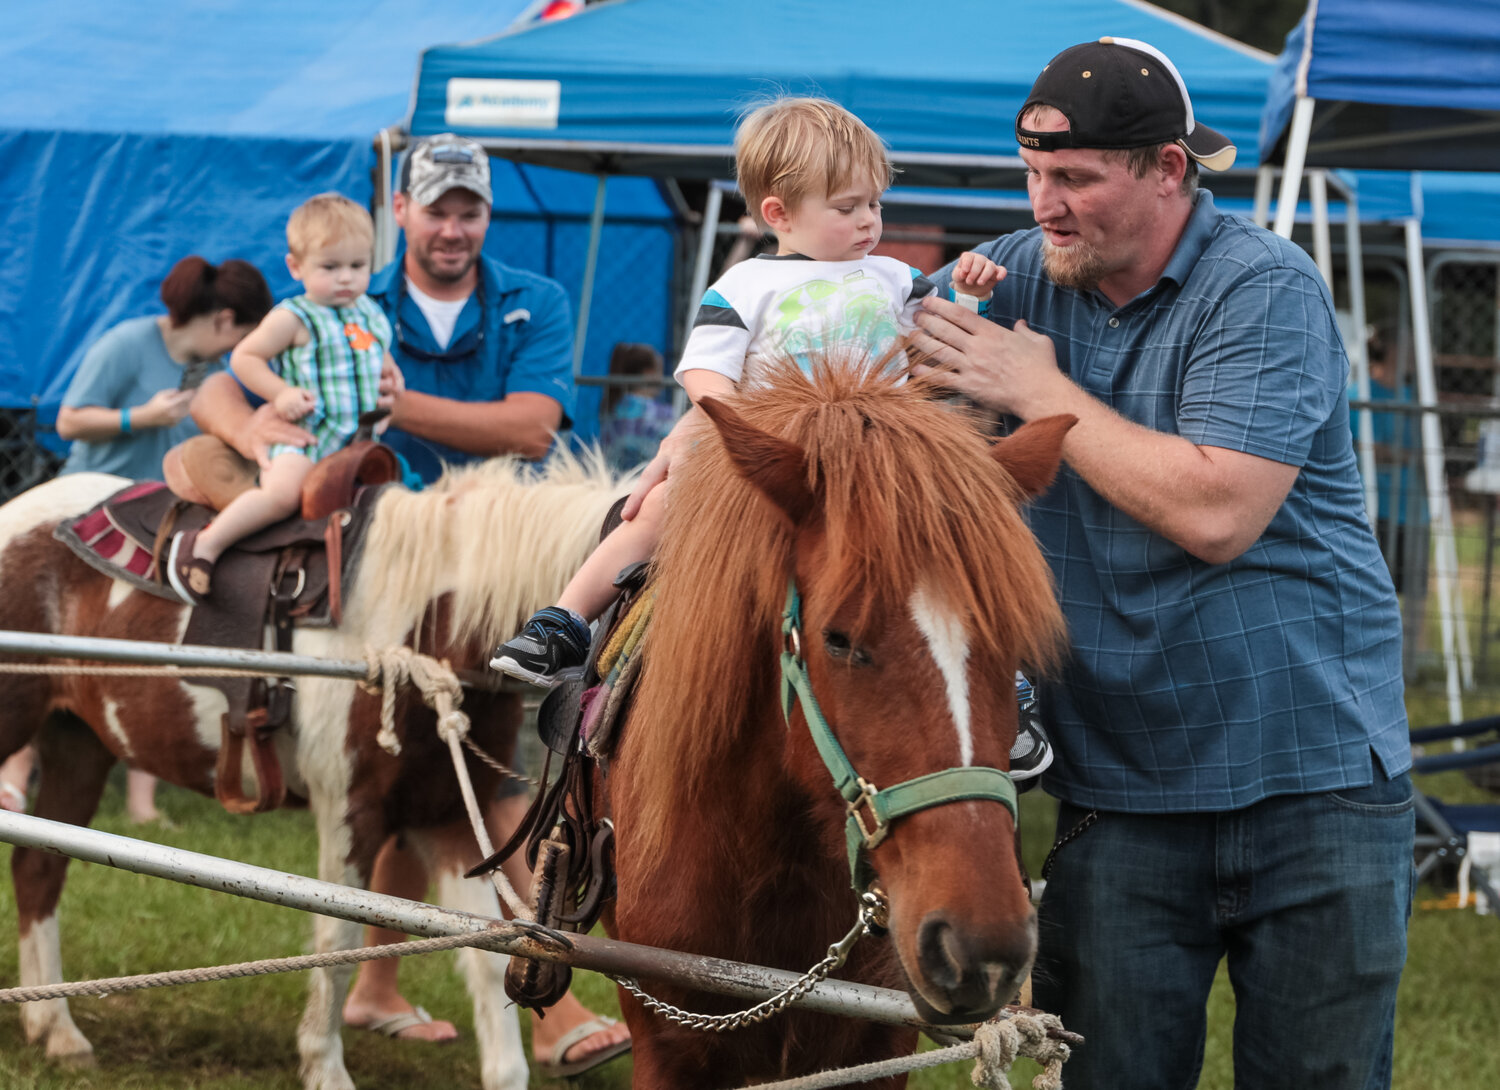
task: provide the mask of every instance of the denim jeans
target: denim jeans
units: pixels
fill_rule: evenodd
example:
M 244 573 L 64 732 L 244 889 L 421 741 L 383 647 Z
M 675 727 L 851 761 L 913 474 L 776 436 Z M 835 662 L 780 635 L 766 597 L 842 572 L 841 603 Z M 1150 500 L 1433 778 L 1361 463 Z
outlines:
M 1412 788 L 1406 775 L 1387 781 L 1377 769 L 1374 785 L 1322 794 L 1274 797 L 1239 811 L 1172 815 L 1102 812 L 1091 826 L 1056 850 L 1040 911 L 1040 947 L 1033 979 L 1035 1003 L 1087 1038 L 1063 1068 L 1067 1090 L 1190 1090 L 1197 1085 L 1204 1052 L 1207 1000 L 1219 960 L 1226 957 L 1235 1000 L 1233 1056 L 1236 1087 L 1245 1090 L 1278 1087 L 1365 1090 L 1390 1087 L 1396 993 L 1406 954 L 1406 929 L 1414 889 Z M 1057 820 L 1059 841 L 1083 819 L 1086 812 L 1063 803 Z

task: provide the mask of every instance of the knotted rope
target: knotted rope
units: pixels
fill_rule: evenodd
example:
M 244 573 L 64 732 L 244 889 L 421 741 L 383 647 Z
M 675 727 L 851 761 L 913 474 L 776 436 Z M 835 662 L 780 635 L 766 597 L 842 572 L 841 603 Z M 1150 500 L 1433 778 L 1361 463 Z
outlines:
M 878 1062 L 820 1072 L 812 1075 L 757 1085 L 757 1090 L 819 1090 L 895 1076 L 948 1063 L 976 1060 L 970 1081 L 983 1090 L 1011 1090 L 1007 1072 L 1018 1056 L 1030 1057 L 1045 1068 L 1032 1079 L 1033 1090 L 1062 1090 L 1061 1068 L 1071 1052 L 1067 1042 L 1049 1037 L 1049 1031 L 1062 1031 L 1062 1023 L 1056 1016 L 1042 1012 L 1016 1013 L 979 1025 L 972 1040 L 958 1045 Z
M 367 678 L 362 684 L 368 692 L 378 687 L 381 694 L 381 725 L 376 740 L 384 750 L 394 756 L 401 752 L 401 744 L 396 732 L 395 717 L 397 691 L 403 683 L 415 686 L 428 706 L 437 714 L 437 733 L 448 746 L 464 803 L 483 859 L 493 855 L 495 850 L 487 831 L 468 773 L 462 750 L 469 731 L 469 718 L 459 708 L 463 698 L 462 685 L 449 664 L 418 652 L 407 646 L 380 649 L 366 648 Z M 529 906 L 517 894 L 500 867 L 490 872 L 491 881 L 514 917 L 523 920 L 533 919 Z

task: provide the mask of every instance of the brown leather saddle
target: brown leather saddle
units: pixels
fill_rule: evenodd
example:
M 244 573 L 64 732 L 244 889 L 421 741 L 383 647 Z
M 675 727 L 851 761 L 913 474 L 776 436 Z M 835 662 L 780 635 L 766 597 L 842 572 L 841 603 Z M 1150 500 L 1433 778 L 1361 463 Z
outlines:
M 605 800 L 596 798 L 596 772 L 605 773 L 612 746 L 614 724 L 623 720 L 637 672 L 601 668 L 601 655 L 621 642 L 622 629 L 634 624 L 638 615 L 632 608 L 648 589 L 646 563 L 627 568 L 615 581 L 620 594 L 600 619 L 586 665 L 562 671 L 537 712 L 537 730 L 547 749 L 541 779 L 544 785 L 508 843 L 469 872 L 469 876 L 486 875 L 517 850 L 523 850 L 534 875 L 531 893 L 533 916 L 538 923 L 553 930 L 587 933 L 614 892 L 613 831 Z M 568 990 L 572 969 L 561 963 L 513 958 L 506 974 L 506 994 L 518 1004 L 537 1010 L 551 1006 Z M 604 535 L 618 523 L 620 501 L 605 520 Z M 608 700 L 613 712 L 607 721 L 598 714 Z M 554 762 L 562 763 L 555 780 L 550 773 Z
M 399 464 L 392 450 L 371 442 L 358 442 L 317 463 L 303 490 L 303 513 L 244 538 L 222 556 L 216 565 L 213 594 L 207 602 L 194 608 L 182 638 L 184 644 L 262 650 L 268 628 L 276 651 L 290 651 L 293 626 L 326 627 L 340 624 L 344 589 L 357 566 L 358 550 L 380 486 L 400 478 Z M 59 525 L 54 535 L 92 566 L 147 592 L 179 602 L 165 581 L 165 555 L 174 532 L 201 528 L 215 515 L 213 509 L 181 499 L 159 482 L 142 482 L 121 490 L 84 515 Z M 227 698 L 215 785 L 217 799 L 232 813 L 262 812 L 282 805 L 288 794 L 274 747 L 274 733 L 289 720 L 295 684 L 291 678 L 222 677 L 203 679 L 203 683 L 219 689 Z M 247 797 L 242 786 L 244 750 L 249 749 L 257 781 L 256 797 Z

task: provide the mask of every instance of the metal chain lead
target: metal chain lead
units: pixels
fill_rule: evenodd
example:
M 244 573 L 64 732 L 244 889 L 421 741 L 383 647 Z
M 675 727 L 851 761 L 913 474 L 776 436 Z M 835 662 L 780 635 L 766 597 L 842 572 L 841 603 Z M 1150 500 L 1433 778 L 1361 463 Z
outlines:
M 829 947 L 827 955 L 795 981 L 780 992 L 743 1011 L 719 1015 L 690 1012 L 657 999 L 644 992 L 635 978 L 613 977 L 614 981 L 639 999 L 646 1008 L 679 1025 L 700 1031 L 723 1032 L 757 1024 L 774 1017 L 803 996 L 845 962 L 854 944 L 874 927 L 882 927 L 889 909 L 880 894 L 867 892 L 861 895 L 861 904 L 857 921 L 844 938 Z

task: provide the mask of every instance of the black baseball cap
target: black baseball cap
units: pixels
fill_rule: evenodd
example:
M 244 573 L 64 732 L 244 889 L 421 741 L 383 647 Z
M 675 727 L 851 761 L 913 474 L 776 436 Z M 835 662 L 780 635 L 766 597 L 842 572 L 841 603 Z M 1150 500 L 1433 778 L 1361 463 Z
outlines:
M 1177 69 L 1165 55 L 1146 43 L 1131 39 L 1108 37 L 1070 47 L 1053 58 L 1037 78 L 1016 119 L 1016 135 L 1020 148 L 1051 151 L 1063 148 L 1128 149 L 1176 142 L 1203 167 L 1218 171 L 1229 169 L 1238 149 L 1220 133 L 1196 121 L 1187 89 Z M 1031 107 L 1041 105 L 1056 108 L 1067 118 L 1069 130 L 1046 133 L 1023 128 L 1021 119 Z

